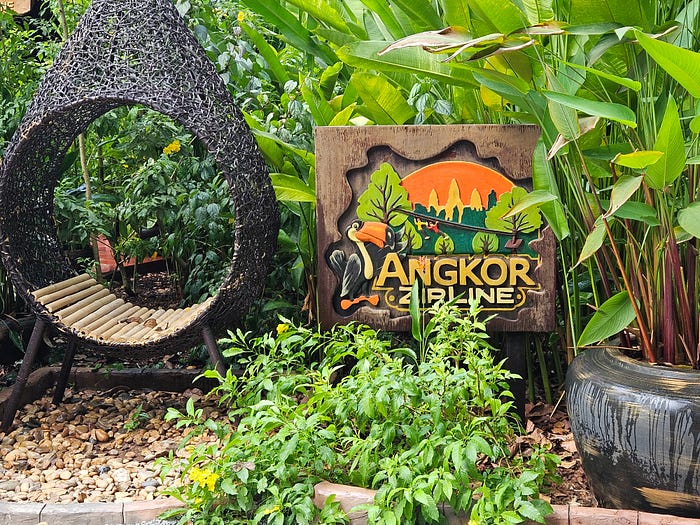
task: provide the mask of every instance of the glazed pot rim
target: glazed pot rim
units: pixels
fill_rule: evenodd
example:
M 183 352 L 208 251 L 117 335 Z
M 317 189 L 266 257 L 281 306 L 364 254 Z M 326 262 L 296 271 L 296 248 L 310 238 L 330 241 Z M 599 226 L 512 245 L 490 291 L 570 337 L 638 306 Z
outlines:
M 604 372 L 606 380 L 626 388 L 647 390 L 651 392 L 664 393 L 670 397 L 700 400 L 700 371 L 693 369 L 654 364 L 643 361 L 636 360 L 625 355 L 618 348 L 602 347 L 603 348 L 587 349 L 574 359 L 572 366 L 581 366 L 589 372 L 596 371 L 597 380 L 600 380 L 600 374 Z

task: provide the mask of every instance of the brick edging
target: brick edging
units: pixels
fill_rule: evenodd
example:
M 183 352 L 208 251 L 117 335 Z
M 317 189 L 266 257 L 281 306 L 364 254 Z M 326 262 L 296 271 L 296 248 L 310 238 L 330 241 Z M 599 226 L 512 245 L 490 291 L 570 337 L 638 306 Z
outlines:
M 545 518 L 548 525 L 698 525 L 697 519 L 655 514 L 632 510 L 620 510 L 595 507 L 586 507 L 570 505 L 553 505 L 554 512 Z M 315 486 L 314 502 L 319 508 L 323 506 L 327 497 L 333 494 L 340 505 L 341 509 L 347 513 L 350 519 L 350 525 L 367 525 L 366 512 L 349 512 L 352 508 L 360 504 L 373 502 L 375 491 L 347 485 L 334 484 L 329 482 L 321 482 Z M 440 509 L 447 519 L 448 525 L 463 525 L 467 521 L 468 517 L 457 515 L 448 506 L 444 506 Z M 535 525 L 534 522 L 528 522 L 529 525 Z
M 0 524 L 15 525 L 35 525 L 42 522 L 51 525 L 64 525 L 68 523 L 72 525 L 127 525 L 156 519 L 164 512 L 169 510 L 183 507 L 183 503 L 173 497 L 153 500 L 110 503 L 52 504 L 46 503 L 28 503 L 0 502 Z

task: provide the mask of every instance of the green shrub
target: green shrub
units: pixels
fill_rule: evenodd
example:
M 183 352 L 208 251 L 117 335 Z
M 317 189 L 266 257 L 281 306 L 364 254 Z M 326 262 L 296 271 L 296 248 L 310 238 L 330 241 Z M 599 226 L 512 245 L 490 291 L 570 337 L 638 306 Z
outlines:
M 510 412 L 512 403 L 507 381 L 513 376 L 494 359 L 476 308 L 464 319 L 451 304 L 433 310 L 435 319 L 423 359 L 419 360 L 411 349 L 395 348 L 377 332 L 363 325 L 339 326 L 327 333 L 281 323 L 276 334 L 254 338 L 240 332 L 229 335 L 227 353 L 246 367 L 239 377 L 229 371 L 216 390 L 229 411 L 228 423 L 206 420 L 190 400 L 185 415 L 171 408 L 166 418 L 191 429 L 190 437 L 208 431 L 217 435 L 217 441 L 192 447 L 186 460 L 172 456 L 162 463 L 163 474 L 180 468 L 183 487 L 169 491 L 188 505 L 180 523 L 263 523 L 270 524 L 345 523 L 344 515 L 332 504 L 321 514 L 312 503 L 313 485 L 323 479 L 378 489 L 374 504 L 367 508 L 369 523 L 441 523 L 437 504 L 448 503 L 455 509 L 465 511 L 479 524 L 519 523 L 527 519 L 541 521 L 552 508 L 538 497 L 540 488 L 554 468 L 557 457 L 537 449 L 527 457 L 512 454 L 518 427 Z

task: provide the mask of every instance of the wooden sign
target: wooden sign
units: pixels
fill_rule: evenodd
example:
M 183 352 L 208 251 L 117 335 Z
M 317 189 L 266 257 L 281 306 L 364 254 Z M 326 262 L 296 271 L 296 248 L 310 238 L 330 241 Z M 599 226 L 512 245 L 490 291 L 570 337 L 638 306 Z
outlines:
M 555 240 L 538 209 L 517 207 L 532 189 L 531 159 L 540 129 L 533 126 L 458 125 L 434 126 L 319 127 L 316 131 L 317 194 L 319 267 L 318 294 L 321 325 L 325 327 L 356 320 L 385 330 L 410 331 L 409 303 L 414 282 L 419 281 L 419 304 L 424 310 L 439 301 L 453 299 L 466 310 L 471 300 L 480 302 L 485 316 L 495 315 L 488 323 L 489 330 L 506 332 L 547 331 L 554 330 L 555 280 Z
M 23 15 L 29 13 L 31 9 L 31 0 L 0 0 L 0 10 L 5 9 L 9 9 L 20 15 Z

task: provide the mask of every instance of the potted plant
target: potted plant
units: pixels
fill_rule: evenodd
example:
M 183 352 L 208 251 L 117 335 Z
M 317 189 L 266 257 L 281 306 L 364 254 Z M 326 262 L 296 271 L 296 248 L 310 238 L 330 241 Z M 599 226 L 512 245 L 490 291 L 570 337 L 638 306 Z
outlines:
M 628 75 L 640 82 L 635 95 L 624 105 L 635 118 L 628 123 L 609 121 L 602 133 L 606 150 L 595 148 L 598 158 L 584 152 L 580 137 L 572 144 L 584 170 L 580 184 L 589 191 L 581 191 L 587 235 L 577 262 L 595 259 L 589 267 L 606 295 L 578 337 L 577 346 L 615 345 L 582 351 L 569 367 L 566 384 L 567 402 L 574 437 L 586 472 L 600 502 L 604 505 L 696 517 L 700 511 L 700 474 L 697 468 L 697 429 L 700 424 L 700 356 L 698 342 L 697 238 L 700 234 L 700 205 L 695 202 L 698 189 L 696 167 L 698 120 L 695 116 L 695 98 L 699 93 L 697 81 L 686 73 L 700 66 L 700 54 L 688 48 L 693 44 L 682 37 L 687 28 L 678 23 L 669 34 L 651 36 L 640 31 L 619 31 L 627 51 L 633 59 Z

